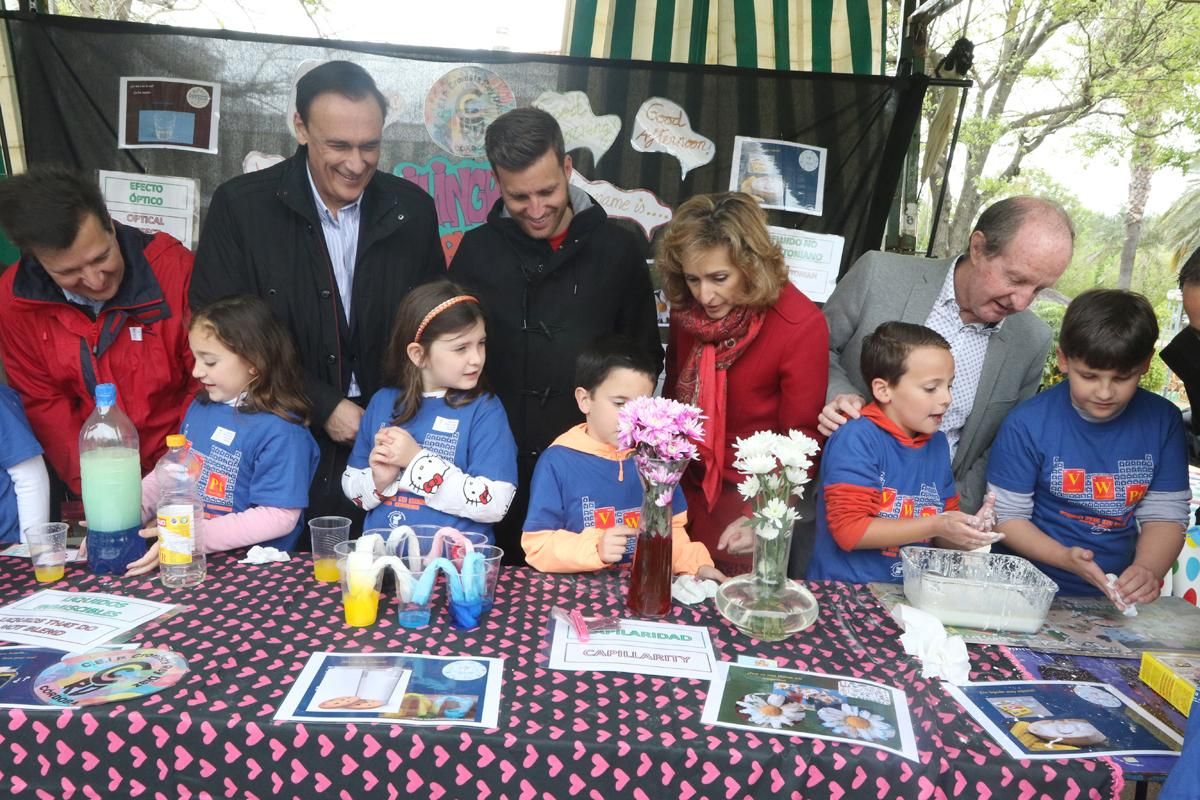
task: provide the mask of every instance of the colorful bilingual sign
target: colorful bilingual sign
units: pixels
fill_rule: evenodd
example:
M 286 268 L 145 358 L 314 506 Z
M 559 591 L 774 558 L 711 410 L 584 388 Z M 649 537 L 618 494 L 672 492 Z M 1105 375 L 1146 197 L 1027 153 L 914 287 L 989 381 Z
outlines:
M 609 217 L 628 219 L 639 225 L 649 240 L 655 230 L 669 222 L 673 214 L 672 209 L 664 203 L 653 193 L 647 189 L 626 190 L 604 180 L 590 181 L 577 170 L 573 170 L 569 181 L 586 192 L 604 209 Z
M 716 146 L 712 141 L 693 130 L 687 114 L 681 106 L 671 100 L 654 96 L 643 103 L 635 116 L 630 146 L 640 152 L 661 152 L 674 156 L 680 162 L 683 178 L 691 170 L 711 162 L 715 156 Z
M 558 122 L 563 134 L 567 151 L 584 148 L 591 151 L 594 163 L 598 163 L 616 139 L 621 127 L 621 121 L 618 115 L 597 116 L 592 110 L 588 96 L 582 90 L 563 93 L 545 91 L 533 101 L 532 105 L 551 114 Z
M 447 264 L 451 261 L 465 232 L 485 222 L 491 209 L 501 195 L 488 161 L 480 159 L 463 159 L 453 160 L 441 155 L 430 157 L 425 163 L 399 162 L 392 169 L 392 173 L 414 183 L 433 197 L 438 217 L 439 232 Z
M 485 157 L 484 131 L 495 118 L 516 107 L 514 94 L 506 82 L 498 75 L 480 66 L 468 65 L 451 70 L 436 81 L 427 93 L 424 110 L 426 128 L 433 141 L 453 156 Z

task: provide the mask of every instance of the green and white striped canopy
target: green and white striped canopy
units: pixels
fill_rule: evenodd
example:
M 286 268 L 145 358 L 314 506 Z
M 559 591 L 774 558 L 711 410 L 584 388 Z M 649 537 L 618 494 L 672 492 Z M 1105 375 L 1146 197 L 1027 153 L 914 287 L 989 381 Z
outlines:
M 573 56 L 662 61 L 806 71 L 883 74 L 885 0 L 568 0 L 563 52 Z

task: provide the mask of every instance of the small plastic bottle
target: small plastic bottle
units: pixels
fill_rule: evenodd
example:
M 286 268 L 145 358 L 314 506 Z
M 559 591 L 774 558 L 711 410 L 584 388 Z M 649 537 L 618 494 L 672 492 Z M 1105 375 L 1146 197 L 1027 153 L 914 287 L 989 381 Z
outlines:
M 199 585 L 206 576 L 206 557 L 201 547 L 199 521 L 202 517 L 197 500 L 197 483 L 201 470 L 200 462 L 193 454 L 184 435 L 173 434 L 166 437 L 167 450 L 154 469 L 159 488 L 159 499 L 157 507 L 157 524 L 159 535 L 160 578 L 164 586 L 171 588 L 181 588 Z
M 81 429 L 79 443 L 82 497 L 87 526 L 87 551 L 89 569 L 96 574 L 124 575 L 128 564 L 142 557 L 146 551 L 146 541 L 139 536 L 141 524 L 141 474 L 138 435 L 131 421 L 116 405 L 117 393 L 115 384 L 98 384 L 95 390 L 95 408 Z

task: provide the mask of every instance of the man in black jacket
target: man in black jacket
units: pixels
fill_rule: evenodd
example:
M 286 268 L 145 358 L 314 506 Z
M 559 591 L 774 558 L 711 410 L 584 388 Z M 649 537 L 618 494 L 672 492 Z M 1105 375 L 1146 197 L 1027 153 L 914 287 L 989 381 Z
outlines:
M 1182 266 L 1179 273 L 1179 287 L 1181 291 L 1183 308 L 1189 324 L 1175 336 L 1160 354 L 1163 361 L 1182 381 L 1191 407 L 1190 418 L 1189 455 L 1194 464 L 1198 459 L 1198 437 L 1200 433 L 1200 248 L 1197 248 Z M 1196 520 L 1200 523 L 1200 509 Z
M 486 130 L 485 145 L 501 194 L 486 223 L 464 235 L 451 266 L 450 277 L 477 294 L 487 314 L 488 355 L 485 369 L 491 385 L 505 407 L 518 448 L 519 491 L 505 519 L 495 530 L 498 544 L 505 549 L 507 563 L 522 562 L 520 536 L 528 501 L 529 484 L 537 457 L 559 434 L 583 420 L 574 398 L 575 359 L 582 349 L 601 335 L 621 333 L 641 344 L 661 369 L 662 352 L 646 258 L 646 242 L 639 234 L 613 223 L 588 194 L 568 184 L 572 168 L 557 121 L 544 111 L 523 107 L 500 116 Z
M 382 384 L 382 364 L 395 308 L 412 287 L 446 275 L 433 200 L 412 183 L 377 170 L 387 104 L 368 72 L 351 62 L 333 61 L 314 68 L 297 82 L 295 127 L 300 146 L 293 157 L 268 169 L 233 178 L 214 192 L 201 236 L 190 291 L 194 309 L 225 295 L 248 293 L 262 297 L 294 337 L 305 377 L 305 389 L 313 405 L 312 429 L 321 449 L 320 463 L 310 491 L 309 517 L 335 513 L 360 520 L 362 514 L 342 494 L 340 480 L 367 401 Z

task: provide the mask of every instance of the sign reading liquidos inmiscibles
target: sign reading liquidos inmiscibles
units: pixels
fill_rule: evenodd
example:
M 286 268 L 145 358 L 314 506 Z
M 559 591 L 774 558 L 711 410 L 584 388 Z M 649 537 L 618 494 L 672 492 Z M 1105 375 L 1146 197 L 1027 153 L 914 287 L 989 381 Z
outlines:
M 99 174 L 99 183 L 110 213 L 117 222 L 152 232 L 166 232 L 189 247 L 193 247 L 198 189 L 195 179 L 146 175 L 102 170 Z

